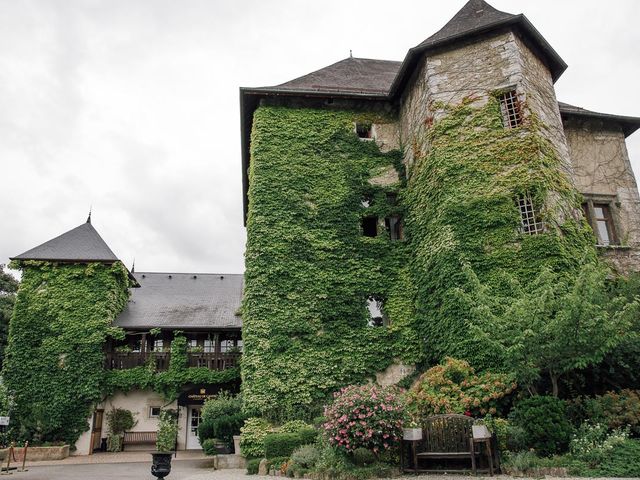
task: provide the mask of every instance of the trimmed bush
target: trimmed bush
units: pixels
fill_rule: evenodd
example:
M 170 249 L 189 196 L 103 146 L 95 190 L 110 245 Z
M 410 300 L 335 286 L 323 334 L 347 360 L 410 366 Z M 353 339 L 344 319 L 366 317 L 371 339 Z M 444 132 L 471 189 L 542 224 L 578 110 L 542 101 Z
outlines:
M 250 475 L 254 475 L 258 473 L 261 460 L 261 459 L 257 458 L 255 459 L 251 459 L 247 461 L 247 474 Z
M 296 433 L 300 436 L 301 445 L 305 445 L 312 444 L 316 443 L 317 439 L 318 439 L 319 433 L 316 429 L 312 428 L 305 428 Z
M 240 395 L 235 396 L 226 391 L 222 391 L 214 397 L 205 401 L 201 414 L 202 421 L 213 420 L 225 416 L 233 416 L 242 410 L 242 400 Z
M 313 427 L 302 420 L 292 420 L 283 424 L 278 430 L 281 433 L 297 433 L 303 430 L 308 429 Z
M 376 457 L 372 451 L 364 448 L 358 448 L 353 451 L 353 461 L 355 465 L 362 467 L 374 464 L 376 461 Z
M 264 443 L 264 439 L 269 433 L 273 432 L 274 428 L 267 420 L 260 418 L 250 418 L 245 421 L 244 425 L 241 429 L 241 433 L 240 446 L 244 456 L 250 458 L 262 458 L 265 456 Z
M 211 439 L 215 438 L 213 420 L 201 420 L 201 421 L 198 427 L 198 435 L 201 446 L 207 439 Z
M 290 457 L 294 450 L 298 447 L 302 445 L 300 435 L 295 433 L 273 433 L 266 435 L 264 442 L 264 449 L 266 458 L 285 457 Z
M 217 453 L 215 442 L 215 439 L 211 438 L 209 438 L 200 443 L 205 454 L 206 455 L 216 455 Z
M 573 428 L 567 417 L 567 411 L 565 402 L 557 398 L 549 396 L 534 396 L 518 403 L 509 416 L 509 420 L 517 427 L 523 430 L 525 435 L 526 448 L 535 450 L 539 455 L 548 456 L 566 451 Z
M 293 464 L 301 467 L 307 469 L 311 469 L 315 466 L 319 459 L 321 454 L 320 450 L 314 445 L 303 445 L 294 451 L 291 456 L 291 460 Z

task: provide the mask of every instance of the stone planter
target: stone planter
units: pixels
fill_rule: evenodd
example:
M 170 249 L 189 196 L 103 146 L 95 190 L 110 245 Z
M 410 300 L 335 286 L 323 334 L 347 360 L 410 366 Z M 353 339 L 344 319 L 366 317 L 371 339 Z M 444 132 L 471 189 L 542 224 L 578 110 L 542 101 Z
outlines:
M 486 425 L 474 425 L 472 426 L 473 438 L 476 439 L 486 439 L 491 437 L 491 434 L 488 429 Z
M 234 448 L 234 454 L 239 455 L 241 455 L 240 441 L 241 437 L 240 435 L 235 435 L 233 436 Z
M 153 462 L 151 468 L 151 474 L 159 479 L 164 479 L 171 471 L 171 458 L 174 452 L 151 452 Z
M 417 441 L 422 440 L 422 429 L 420 428 L 403 428 L 403 440 L 410 441 Z
M 27 461 L 38 461 L 57 460 L 61 460 L 69 456 L 69 445 L 64 445 L 62 446 L 40 447 L 35 447 L 29 446 L 27 450 Z M 8 448 L 0 450 L 0 460 L 5 460 L 9 450 Z M 14 449 L 16 456 L 21 455 L 22 447 L 14 447 Z

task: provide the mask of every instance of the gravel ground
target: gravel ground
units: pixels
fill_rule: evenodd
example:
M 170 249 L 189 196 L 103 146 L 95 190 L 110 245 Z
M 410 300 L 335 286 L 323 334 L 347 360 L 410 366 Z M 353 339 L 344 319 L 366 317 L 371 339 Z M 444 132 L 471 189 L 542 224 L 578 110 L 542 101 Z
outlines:
M 12 478 L 28 480 L 148 480 L 156 480 L 150 473 L 150 462 L 93 464 L 39 465 L 31 466 L 27 472 L 15 472 Z M 214 471 L 208 468 L 204 468 L 202 460 L 173 460 L 172 465 L 172 471 L 166 480 L 273 480 L 273 477 L 267 477 L 257 476 L 247 477 L 244 470 L 237 470 L 231 469 Z M 434 475 L 407 475 L 399 478 L 407 480 L 470 480 L 471 475 Z M 510 480 L 515 477 L 502 475 L 494 477 L 478 476 L 482 479 Z M 573 480 L 567 476 L 561 480 Z M 550 480 L 555 477 L 545 477 Z M 585 480 L 583 477 L 575 480 Z

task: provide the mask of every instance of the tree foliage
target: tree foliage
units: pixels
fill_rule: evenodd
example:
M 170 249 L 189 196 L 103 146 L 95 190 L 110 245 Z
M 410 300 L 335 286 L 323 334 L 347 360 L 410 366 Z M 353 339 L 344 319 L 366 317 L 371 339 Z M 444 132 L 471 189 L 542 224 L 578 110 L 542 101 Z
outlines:
M 541 376 L 548 376 L 551 382 L 553 394 L 558 396 L 558 379 L 574 371 L 599 363 L 623 338 L 637 316 L 639 304 L 622 296 L 611 299 L 607 284 L 607 270 L 595 264 L 586 264 L 574 271 L 572 276 L 565 273 L 555 273 L 546 267 L 531 283 L 525 284 L 504 272 L 502 282 L 509 285 L 509 289 L 500 291 L 487 284 L 483 284 L 469 267 L 465 268 L 468 281 L 466 291 L 460 290 L 459 298 L 468 310 L 467 322 L 470 329 L 488 348 L 501 353 L 503 368 L 513 371 L 521 384 L 529 387 L 533 393 Z
M 4 351 L 6 346 L 10 320 L 12 315 L 15 301 L 15 293 L 17 292 L 19 283 L 13 276 L 4 270 L 4 265 L 0 264 L 0 369 L 2 368 L 2 364 L 4 357 Z

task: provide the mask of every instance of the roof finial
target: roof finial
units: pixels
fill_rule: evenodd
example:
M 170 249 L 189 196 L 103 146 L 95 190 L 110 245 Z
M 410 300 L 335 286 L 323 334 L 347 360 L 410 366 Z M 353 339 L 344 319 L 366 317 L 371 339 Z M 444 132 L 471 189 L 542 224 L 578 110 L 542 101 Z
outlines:
M 88 216 L 86 223 L 87 223 L 91 224 L 91 220 L 92 206 L 90 206 L 90 208 Z
M 350 53 L 349 54 L 350 58 L 353 58 L 352 50 L 350 48 Z
M 132 264 L 131 273 L 135 273 L 135 258 L 134 256 Z

